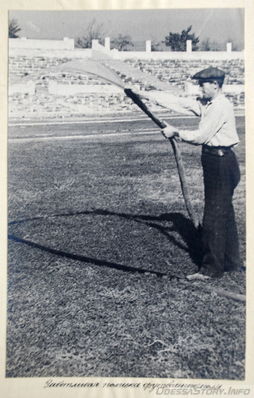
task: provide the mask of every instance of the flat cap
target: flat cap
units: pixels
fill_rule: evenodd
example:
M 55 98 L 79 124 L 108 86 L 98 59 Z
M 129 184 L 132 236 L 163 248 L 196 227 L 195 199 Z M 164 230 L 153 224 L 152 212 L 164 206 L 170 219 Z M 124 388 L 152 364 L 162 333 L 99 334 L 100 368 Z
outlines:
M 192 76 L 192 79 L 203 81 L 209 81 L 218 80 L 223 81 L 225 77 L 225 72 L 215 67 L 209 67 L 199 72 Z

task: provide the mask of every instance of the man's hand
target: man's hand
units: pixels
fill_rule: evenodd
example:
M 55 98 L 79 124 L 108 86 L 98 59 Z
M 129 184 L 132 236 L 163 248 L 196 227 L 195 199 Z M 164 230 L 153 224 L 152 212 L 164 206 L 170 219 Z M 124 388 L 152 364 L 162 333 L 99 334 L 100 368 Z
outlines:
M 177 131 L 176 127 L 175 127 L 171 125 L 170 125 L 164 121 L 162 121 L 166 124 L 166 128 L 165 126 L 161 131 L 161 132 L 165 138 L 171 138 L 177 135 L 178 135 L 178 131 Z

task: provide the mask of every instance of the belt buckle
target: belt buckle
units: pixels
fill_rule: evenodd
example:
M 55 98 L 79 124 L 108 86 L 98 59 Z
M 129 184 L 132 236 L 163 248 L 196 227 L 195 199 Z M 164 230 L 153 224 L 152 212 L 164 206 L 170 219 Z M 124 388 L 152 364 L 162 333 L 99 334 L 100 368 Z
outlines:
M 224 153 L 222 149 L 218 149 L 218 155 L 220 156 L 224 156 Z

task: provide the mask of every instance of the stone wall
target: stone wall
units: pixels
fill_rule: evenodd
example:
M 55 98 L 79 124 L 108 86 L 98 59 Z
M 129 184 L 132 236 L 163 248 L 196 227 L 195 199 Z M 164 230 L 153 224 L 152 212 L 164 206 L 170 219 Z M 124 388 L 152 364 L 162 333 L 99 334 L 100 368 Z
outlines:
M 115 52 L 114 57 L 118 59 L 124 60 L 128 59 L 157 60 L 200 60 L 200 59 L 212 61 L 215 59 L 222 60 L 240 59 L 244 59 L 244 52 L 242 51 L 229 52 L 223 51 L 207 51 L 209 52 L 194 51 L 190 53 L 186 52 L 175 52 L 167 51 L 159 52 L 153 51 L 154 52 L 131 51 L 124 51 L 122 52 Z
M 111 85 L 104 84 L 99 80 L 89 75 L 67 74 L 56 76 L 47 76 L 47 69 L 74 59 L 80 60 L 91 57 L 95 53 L 100 54 L 98 45 L 94 44 L 94 48 L 90 49 L 59 48 L 55 43 L 49 43 L 52 47 L 47 49 L 44 42 L 44 47 L 40 49 L 31 47 L 23 48 L 19 45 L 17 46 L 11 45 L 9 51 L 9 113 L 10 119 L 42 119 L 46 118 L 55 119 L 82 118 L 93 115 L 104 115 L 110 113 L 122 113 L 139 111 L 130 99 L 126 98 L 121 90 Z M 185 93 L 194 95 L 196 88 L 188 84 L 184 86 L 183 81 L 189 78 L 194 71 L 208 66 L 212 64 L 225 70 L 228 75 L 226 83 L 229 88 L 228 94 L 235 106 L 239 108 L 244 106 L 244 64 L 243 53 L 239 54 L 231 52 L 220 54 L 219 58 L 217 51 L 216 56 L 212 53 L 192 53 L 188 55 L 181 53 L 165 52 L 163 56 L 159 53 L 140 52 L 136 53 L 126 51 L 122 53 L 108 50 L 114 59 L 121 57 L 123 61 L 137 69 L 143 71 L 171 84 L 187 88 Z M 152 109 L 158 111 L 164 109 L 152 104 Z M 102 56 L 107 56 L 107 50 L 101 52 Z M 142 81 L 138 85 L 142 90 Z M 156 54 L 152 58 L 151 54 Z

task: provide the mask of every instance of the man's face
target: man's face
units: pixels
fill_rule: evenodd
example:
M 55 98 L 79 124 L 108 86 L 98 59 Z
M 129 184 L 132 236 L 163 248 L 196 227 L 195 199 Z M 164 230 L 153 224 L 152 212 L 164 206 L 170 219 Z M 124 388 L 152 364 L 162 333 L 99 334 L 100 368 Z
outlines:
M 218 91 L 218 84 L 215 80 L 214 82 L 199 82 L 199 83 L 203 97 L 203 98 L 207 99 L 214 98 Z

